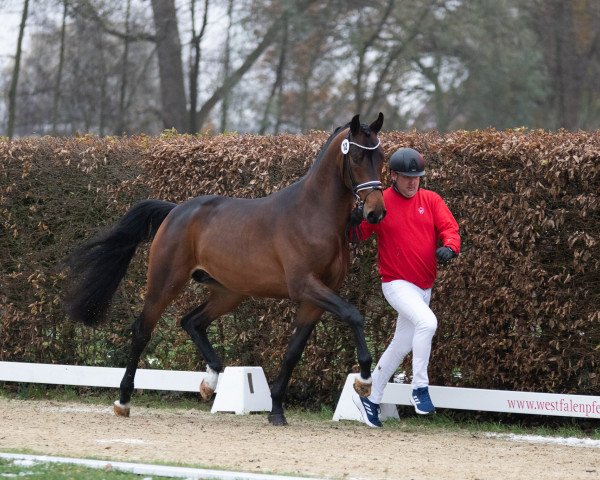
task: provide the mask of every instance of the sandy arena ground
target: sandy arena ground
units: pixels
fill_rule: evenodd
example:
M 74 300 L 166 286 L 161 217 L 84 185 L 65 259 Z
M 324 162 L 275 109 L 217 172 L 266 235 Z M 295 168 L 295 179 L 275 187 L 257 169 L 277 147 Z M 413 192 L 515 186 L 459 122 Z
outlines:
M 127 419 L 114 416 L 110 407 L 51 401 L 25 401 L 0 398 L 0 452 L 25 451 L 29 453 L 151 463 L 174 463 L 207 468 L 223 468 L 238 471 L 300 475 L 340 479 L 401 479 L 490 480 L 494 479 L 561 480 L 600 480 L 600 448 L 594 447 L 522 443 L 464 431 L 452 432 L 403 426 L 374 430 L 355 422 L 336 422 L 324 420 L 304 420 L 288 414 L 289 427 L 278 428 L 268 425 L 265 414 L 244 416 L 183 409 L 161 410 L 133 405 L 131 417 Z

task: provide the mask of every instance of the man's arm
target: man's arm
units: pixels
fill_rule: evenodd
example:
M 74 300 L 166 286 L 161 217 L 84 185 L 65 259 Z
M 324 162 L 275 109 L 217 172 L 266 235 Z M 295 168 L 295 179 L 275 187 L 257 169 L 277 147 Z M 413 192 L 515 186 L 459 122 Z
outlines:
M 460 253 L 461 241 L 458 224 L 444 201 L 439 196 L 436 204 L 435 219 L 435 224 L 436 234 L 442 246 L 436 250 L 436 256 L 441 263 L 444 263 Z

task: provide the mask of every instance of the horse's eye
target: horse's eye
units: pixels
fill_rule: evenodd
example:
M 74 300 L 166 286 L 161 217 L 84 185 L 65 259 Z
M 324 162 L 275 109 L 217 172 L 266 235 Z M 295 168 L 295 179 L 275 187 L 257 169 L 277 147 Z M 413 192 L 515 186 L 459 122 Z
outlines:
M 354 163 L 360 164 L 364 158 L 364 154 L 362 151 L 354 152 L 350 151 L 351 157 Z

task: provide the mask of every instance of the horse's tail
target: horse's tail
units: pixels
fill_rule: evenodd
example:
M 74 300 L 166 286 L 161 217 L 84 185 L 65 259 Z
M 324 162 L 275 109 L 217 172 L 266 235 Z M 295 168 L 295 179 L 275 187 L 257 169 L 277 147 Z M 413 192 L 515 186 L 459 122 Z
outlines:
M 79 247 L 66 259 L 70 272 L 68 280 L 69 288 L 66 301 L 68 314 L 73 319 L 90 326 L 96 325 L 104 319 L 109 308 L 111 299 L 125 274 L 138 245 L 142 242 L 151 240 L 166 217 L 177 204 L 156 200 L 145 200 L 132 207 L 111 230 L 96 237 Z

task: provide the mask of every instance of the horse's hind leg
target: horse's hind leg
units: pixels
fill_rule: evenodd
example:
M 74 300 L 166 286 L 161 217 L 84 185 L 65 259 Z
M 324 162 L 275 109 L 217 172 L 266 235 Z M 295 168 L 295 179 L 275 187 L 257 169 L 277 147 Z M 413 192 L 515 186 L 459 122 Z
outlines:
M 210 400 L 215 390 L 219 373 L 224 369 L 222 361 L 213 348 L 207 336 L 207 328 L 215 319 L 232 310 L 247 297 L 228 290 L 216 282 L 209 285 L 211 293 L 207 301 L 184 316 L 181 322 L 182 327 L 190 336 L 207 365 L 208 377 L 201 382 L 200 393 L 204 400 Z
M 300 359 L 310 335 L 324 310 L 309 303 L 301 303 L 299 307 L 294 329 L 284 356 L 280 371 L 271 389 L 272 405 L 272 409 L 268 416 L 268 420 L 272 425 L 281 426 L 287 425 L 287 421 L 284 414 L 283 405 L 284 396 L 293 370 Z
M 156 320 L 153 320 L 154 314 L 141 313 L 131 326 L 132 337 L 131 346 L 125 373 L 120 384 L 120 399 L 114 402 L 113 409 L 118 416 L 123 416 L 128 417 L 130 413 L 130 401 L 134 386 L 134 379 L 139 359 L 151 337 Z
M 125 373 L 120 385 L 120 399 L 114 402 L 114 413 L 120 416 L 129 416 L 130 410 L 130 402 L 134 387 L 134 379 L 140 357 L 151 338 L 153 330 L 165 309 L 181 291 L 189 279 L 189 274 L 184 268 L 177 268 L 176 264 L 169 264 L 164 261 L 160 262 L 151 260 L 148 274 L 147 291 L 142 312 L 132 325 L 132 343 Z

